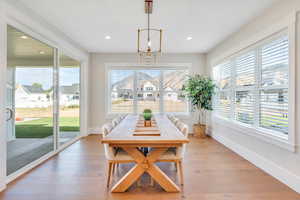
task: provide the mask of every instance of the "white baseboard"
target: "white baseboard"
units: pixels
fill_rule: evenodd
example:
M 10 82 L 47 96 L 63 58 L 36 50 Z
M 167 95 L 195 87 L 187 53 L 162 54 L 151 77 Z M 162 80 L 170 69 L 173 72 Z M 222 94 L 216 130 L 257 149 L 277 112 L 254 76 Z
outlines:
M 243 146 L 236 143 L 231 140 L 228 139 L 219 135 L 213 134 L 212 133 L 212 137 L 227 147 L 247 160 L 263 170 L 267 173 L 274 177 L 294 190 L 299 193 L 300 193 L 300 177 L 281 167 L 271 161 L 248 149 Z
M 6 188 L 6 184 L 1 184 L 0 187 L 0 192 L 4 191 Z
M 89 135 L 92 134 L 102 134 L 102 129 L 98 127 L 94 128 L 89 128 Z

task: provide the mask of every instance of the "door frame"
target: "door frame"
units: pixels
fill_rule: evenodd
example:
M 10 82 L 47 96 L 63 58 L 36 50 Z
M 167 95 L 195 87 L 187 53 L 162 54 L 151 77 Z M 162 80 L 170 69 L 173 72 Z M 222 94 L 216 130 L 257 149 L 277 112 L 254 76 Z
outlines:
M 43 162 L 49 158 L 63 150 L 70 145 L 88 134 L 87 118 L 88 104 L 87 106 L 88 96 L 88 74 L 89 54 L 83 50 L 62 34 L 58 32 L 51 26 L 42 22 L 38 19 L 33 17 L 27 9 L 22 9 L 7 2 L 0 1 L 0 95 L 0 111 L 0 121 L 3 125 L 5 121 L 6 76 L 7 60 L 7 25 L 10 25 L 38 40 L 56 49 L 56 58 L 58 51 L 61 51 L 75 59 L 79 60 L 81 63 L 81 70 L 80 79 L 81 83 L 80 106 L 80 135 L 72 140 L 59 147 L 55 147 L 55 150 L 45 155 L 39 159 L 26 166 L 14 173 L 6 177 L 6 150 L 7 146 L 5 126 L 0 126 L 0 191 L 6 188 L 6 184 L 17 178 Z M 58 63 L 54 62 L 54 71 L 58 67 Z M 54 138 L 58 134 L 54 131 Z M 58 142 L 54 142 L 55 145 Z M 57 141 L 56 137 L 55 141 Z
M 82 114 L 84 113 L 84 109 L 82 107 L 82 100 L 81 100 L 83 96 L 82 93 L 82 71 L 83 73 L 82 68 L 83 63 L 82 61 L 72 57 L 72 55 L 67 52 L 63 52 L 62 50 L 58 49 L 57 48 L 56 58 L 57 56 L 56 63 L 57 61 L 56 74 L 56 78 L 54 86 L 58 86 L 54 88 L 57 90 L 55 91 L 56 95 L 56 99 L 57 103 L 55 107 L 56 107 L 56 112 L 55 119 L 57 126 L 57 131 L 56 129 L 57 134 L 55 136 L 56 144 L 58 148 L 65 148 L 76 141 L 80 138 L 84 136 L 84 130 L 82 126 L 84 122 L 82 119 Z M 79 132 L 80 132 L 78 136 L 70 140 L 62 145 L 59 145 L 59 128 L 60 106 L 60 89 L 59 85 L 60 81 L 60 66 L 61 68 L 60 61 L 60 55 L 64 55 L 76 60 L 80 63 L 79 70 L 79 82 L 80 80 L 79 87 L 80 85 L 79 92 L 79 118 L 80 128 Z
M 7 45 L 6 41 L 7 41 L 5 17 L 3 5 L 3 1 L 1 1 L 0 4 L 0 94 L 4 94 L 0 96 L 0 122 L 1 124 L 5 124 L 5 111 L 6 85 L 6 61 L 7 63 L 6 54 Z M 0 126 L 0 191 L 4 190 L 6 187 L 6 181 L 5 183 L 6 175 L 6 130 L 5 126 Z
M 12 119 L 15 119 L 15 100 L 14 102 L 15 96 L 15 92 L 14 94 L 15 88 L 15 68 L 12 68 L 12 75 L 11 73 L 12 82 L 10 86 L 12 91 L 11 92 L 11 101 L 12 99 L 11 107 L 10 109 L 12 110 L 11 119 L 5 121 L 7 125 L 8 121 L 11 121 L 12 129 L 13 134 L 10 136 L 8 136 L 8 133 L 6 128 L 7 137 L 11 137 L 12 138 L 7 138 L 7 141 L 10 141 L 16 139 L 15 126 L 15 120 Z M 8 79 L 6 82 L 6 93 L 8 90 L 9 84 L 7 83 Z M 7 102 L 6 102 L 5 106 L 7 110 Z M 7 66 L 6 70 L 8 68 Z M 6 76 L 7 78 L 9 77 L 7 76 Z M 7 92 L 6 95 L 8 95 Z M 7 98 L 5 99 L 7 100 Z

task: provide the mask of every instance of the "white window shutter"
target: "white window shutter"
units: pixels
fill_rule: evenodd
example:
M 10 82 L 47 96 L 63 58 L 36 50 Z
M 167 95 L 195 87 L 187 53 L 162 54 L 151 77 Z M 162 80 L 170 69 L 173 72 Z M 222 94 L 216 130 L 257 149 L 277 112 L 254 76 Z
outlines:
M 236 85 L 237 87 L 246 86 L 253 86 L 255 83 L 255 66 L 256 64 L 255 51 L 252 51 L 248 53 L 238 57 L 236 60 Z

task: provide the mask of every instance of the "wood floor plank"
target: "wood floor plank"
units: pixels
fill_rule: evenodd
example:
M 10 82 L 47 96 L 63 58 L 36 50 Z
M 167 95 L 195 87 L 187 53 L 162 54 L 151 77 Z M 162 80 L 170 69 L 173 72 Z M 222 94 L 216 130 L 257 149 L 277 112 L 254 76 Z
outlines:
M 102 144 L 100 143 L 101 137 L 96 135 L 85 138 L 69 147 L 58 155 L 54 157 L 10 184 L 5 192 L 0 193 L 0 200 L 142 200 L 151 200 L 155 199 L 164 200 L 300 200 L 300 194 L 298 194 L 285 185 L 256 167 L 227 148 L 210 138 L 203 140 L 194 138 L 190 138 L 190 142 L 187 146 L 186 158 L 183 163 L 184 167 L 184 186 L 181 193 L 167 193 L 160 187 L 156 183 L 154 187 L 150 187 L 150 179 L 148 175 L 143 175 L 141 182 L 142 186 L 138 188 L 135 184 L 125 193 L 116 193 L 112 194 L 106 187 L 106 181 L 107 165 Z M 159 163 L 159 168 L 175 181 L 176 173 L 174 165 L 167 163 Z M 129 171 L 134 166 L 129 164 L 123 164 L 115 173 L 117 177 L 112 180 L 116 181 Z

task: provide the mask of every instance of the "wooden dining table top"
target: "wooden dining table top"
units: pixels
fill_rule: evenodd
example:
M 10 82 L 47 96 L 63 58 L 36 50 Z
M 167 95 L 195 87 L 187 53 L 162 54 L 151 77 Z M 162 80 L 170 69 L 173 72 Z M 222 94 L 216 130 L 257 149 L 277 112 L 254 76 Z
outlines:
M 122 120 L 120 124 L 115 127 L 106 137 L 102 139 L 102 143 L 106 143 L 111 145 L 116 144 L 114 145 L 121 144 L 129 144 L 133 145 L 154 144 L 152 145 L 159 144 L 169 145 L 172 146 L 181 145 L 190 141 L 186 138 L 174 124 L 170 121 L 166 115 L 162 114 L 155 114 L 154 117 L 156 124 L 158 131 L 159 129 L 160 135 L 158 136 L 149 136 L 151 135 L 143 136 L 139 135 L 139 136 L 134 135 L 140 116 L 138 115 L 128 115 Z

